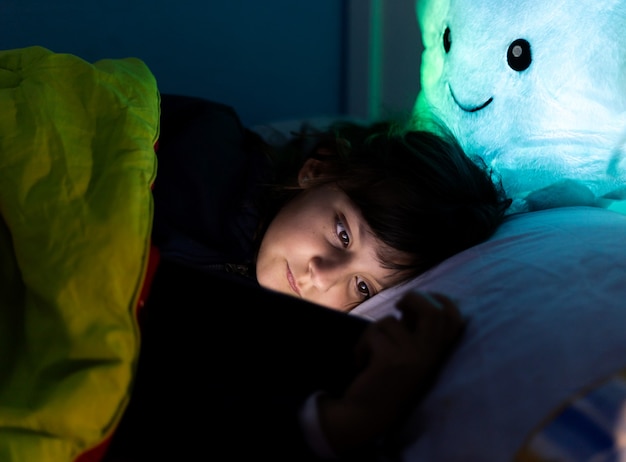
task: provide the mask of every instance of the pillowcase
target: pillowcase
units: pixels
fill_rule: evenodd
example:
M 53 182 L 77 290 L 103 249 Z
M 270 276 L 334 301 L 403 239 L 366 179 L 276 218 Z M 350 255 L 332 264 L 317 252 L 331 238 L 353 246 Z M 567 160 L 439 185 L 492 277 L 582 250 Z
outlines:
M 384 291 L 354 309 L 353 314 L 375 319 L 394 312 L 393 303 L 407 290 L 437 291 L 454 297 L 468 322 L 467 329 L 459 345 L 442 371 L 431 393 L 414 411 L 389 450 L 393 460 L 414 461 L 511 461 L 533 429 L 575 393 L 617 372 L 626 364 L 626 216 L 606 209 L 587 207 L 567 207 L 510 215 L 489 240 L 452 257 L 408 283 Z

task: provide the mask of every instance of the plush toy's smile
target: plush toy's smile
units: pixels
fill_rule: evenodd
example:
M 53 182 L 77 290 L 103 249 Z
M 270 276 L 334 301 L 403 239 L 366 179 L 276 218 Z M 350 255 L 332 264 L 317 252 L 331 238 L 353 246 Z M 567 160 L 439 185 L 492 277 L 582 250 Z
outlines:
M 449 89 L 452 97 L 454 101 L 463 111 L 473 113 L 471 112 L 476 112 L 484 108 L 490 104 L 493 100 L 493 97 L 491 97 L 482 104 L 481 105 L 472 107 L 461 104 L 457 99 L 450 85 L 448 84 Z

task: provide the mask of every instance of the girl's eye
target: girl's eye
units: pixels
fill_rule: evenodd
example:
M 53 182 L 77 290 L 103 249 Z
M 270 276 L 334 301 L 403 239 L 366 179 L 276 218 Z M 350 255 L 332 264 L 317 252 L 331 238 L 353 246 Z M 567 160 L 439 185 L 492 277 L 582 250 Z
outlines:
M 361 297 L 365 300 L 369 299 L 371 296 L 371 292 L 367 282 L 361 279 L 357 278 L 356 285 L 357 291 Z
M 337 236 L 343 247 L 348 247 L 350 243 L 350 237 L 343 223 L 340 219 L 337 219 L 336 224 L 336 230 Z

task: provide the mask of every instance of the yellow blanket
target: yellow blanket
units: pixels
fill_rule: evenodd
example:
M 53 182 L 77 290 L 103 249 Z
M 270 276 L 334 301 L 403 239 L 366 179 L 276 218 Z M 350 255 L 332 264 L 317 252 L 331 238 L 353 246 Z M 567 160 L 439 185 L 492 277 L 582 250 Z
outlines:
M 126 406 L 140 340 L 134 312 L 147 266 L 152 215 L 151 187 L 157 167 L 153 147 L 159 131 L 159 98 L 155 79 L 145 64 L 136 59 L 104 60 L 91 64 L 71 55 L 57 54 L 38 46 L 0 52 L 0 460 L 4 462 L 70 461 L 102 441 L 113 430 Z

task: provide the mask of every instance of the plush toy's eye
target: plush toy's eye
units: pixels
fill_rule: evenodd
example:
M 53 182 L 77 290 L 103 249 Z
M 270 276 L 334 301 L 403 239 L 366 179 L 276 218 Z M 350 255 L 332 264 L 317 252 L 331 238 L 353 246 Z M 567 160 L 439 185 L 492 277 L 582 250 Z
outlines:
M 518 39 L 513 41 L 509 47 L 507 53 L 507 60 L 510 67 L 514 70 L 520 72 L 526 70 L 530 65 L 532 61 L 530 43 L 524 39 Z
M 443 44 L 445 52 L 447 53 L 450 51 L 451 45 L 450 33 L 450 29 L 447 27 L 444 32 L 443 39 Z

